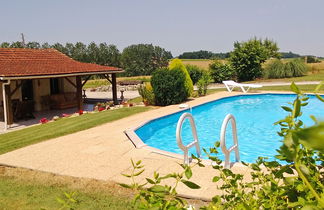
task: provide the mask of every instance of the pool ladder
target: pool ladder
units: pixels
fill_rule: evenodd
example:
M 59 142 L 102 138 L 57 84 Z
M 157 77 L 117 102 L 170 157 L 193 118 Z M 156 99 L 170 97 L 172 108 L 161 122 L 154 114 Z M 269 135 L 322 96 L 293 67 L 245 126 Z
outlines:
M 188 164 L 187 165 L 191 162 L 191 158 L 189 156 L 189 149 L 193 147 L 196 147 L 196 152 L 199 158 L 201 155 L 199 141 L 195 124 L 192 114 L 188 113 L 183 113 L 180 117 L 177 124 L 176 133 L 176 137 L 177 143 L 179 147 L 184 153 L 184 164 Z M 238 142 L 237 135 L 236 122 L 234 116 L 230 114 L 228 114 L 224 119 L 222 125 L 220 135 L 220 145 L 221 149 L 225 156 L 224 167 L 229 169 L 231 167 L 230 158 L 230 154 L 234 149 L 235 153 L 235 158 L 236 162 L 240 161 Z M 183 124 L 186 119 L 189 119 L 193 136 L 193 141 L 187 145 L 183 144 L 181 135 L 182 129 Z M 228 123 L 231 119 L 232 128 L 232 132 L 234 144 L 228 149 L 227 150 L 226 143 L 226 130 Z

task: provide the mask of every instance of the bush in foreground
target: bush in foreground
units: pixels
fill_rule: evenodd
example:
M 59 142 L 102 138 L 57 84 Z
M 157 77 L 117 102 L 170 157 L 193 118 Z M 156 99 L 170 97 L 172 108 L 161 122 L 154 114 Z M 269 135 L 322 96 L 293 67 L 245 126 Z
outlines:
M 186 84 L 187 78 L 185 72 L 180 69 L 178 69 L 170 70 L 165 68 L 163 69 L 158 70 L 152 74 L 151 83 L 155 97 L 155 104 L 158 105 L 165 106 L 167 105 L 180 103 L 184 101 L 189 97 L 188 90 Z
M 185 88 L 187 93 L 187 97 L 190 97 L 192 95 L 193 91 L 193 83 L 188 72 L 186 68 L 180 59 L 174 59 L 170 62 L 169 66 L 169 70 L 180 70 L 184 73 L 185 77 Z
M 150 86 L 152 85 L 148 82 L 143 85 L 141 85 L 138 89 L 138 91 L 143 100 L 144 104 L 149 105 L 154 105 L 155 103 L 155 97 L 152 86 Z

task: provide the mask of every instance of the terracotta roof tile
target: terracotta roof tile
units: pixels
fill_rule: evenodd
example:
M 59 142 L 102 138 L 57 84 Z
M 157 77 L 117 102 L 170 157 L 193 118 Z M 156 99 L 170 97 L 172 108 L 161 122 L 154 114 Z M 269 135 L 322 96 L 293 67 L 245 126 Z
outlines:
M 88 73 L 95 72 L 104 72 L 109 73 L 122 71 L 122 69 L 116 67 L 106 66 L 88 63 L 84 63 L 76 61 L 70 58 L 64 54 L 54 49 L 32 49 L 10 48 L 0 48 L 0 76 L 6 77 L 25 76 L 57 75 L 64 74 Z

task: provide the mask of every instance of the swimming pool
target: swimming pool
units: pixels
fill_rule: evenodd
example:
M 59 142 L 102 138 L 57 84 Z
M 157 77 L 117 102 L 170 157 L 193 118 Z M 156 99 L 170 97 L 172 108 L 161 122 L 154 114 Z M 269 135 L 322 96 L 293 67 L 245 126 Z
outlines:
M 271 161 L 277 153 L 276 150 L 281 145 L 280 138 L 277 134 L 281 127 L 273 125 L 276 121 L 284 118 L 287 114 L 280 106 L 286 106 L 295 99 L 295 95 L 291 94 L 258 94 L 256 95 L 243 95 L 224 98 L 194 107 L 192 112 L 196 125 L 201 148 L 207 148 L 212 147 L 216 140 L 219 140 L 220 131 L 222 122 L 225 116 L 230 113 L 234 115 L 236 119 L 240 154 L 241 160 L 247 162 L 254 162 L 259 156 L 268 157 Z M 177 146 L 175 134 L 177 122 L 180 116 L 185 112 L 191 112 L 187 110 L 162 117 L 151 121 L 134 131 L 146 145 L 170 152 L 183 154 L 182 150 Z M 311 95 L 309 101 L 309 105 L 302 108 L 303 116 L 301 118 L 306 126 L 313 125 L 313 121 L 308 116 L 315 115 L 320 119 L 324 119 L 324 104 Z M 183 126 L 182 137 L 185 145 L 192 141 L 192 133 L 187 119 Z M 229 123 L 226 135 L 227 147 L 232 146 L 231 128 Z M 231 159 L 233 162 L 234 154 L 231 154 Z M 224 160 L 221 152 L 219 157 Z M 194 153 L 194 149 L 190 152 Z

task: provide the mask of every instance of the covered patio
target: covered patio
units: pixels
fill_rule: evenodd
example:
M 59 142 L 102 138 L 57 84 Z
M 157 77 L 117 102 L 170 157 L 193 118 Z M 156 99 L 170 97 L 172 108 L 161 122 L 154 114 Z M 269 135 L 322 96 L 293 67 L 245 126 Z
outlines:
M 56 110 L 70 109 L 75 112 L 83 109 L 83 85 L 90 79 L 91 75 L 99 75 L 109 81 L 112 85 L 112 99 L 114 104 L 118 104 L 117 95 L 116 73 L 124 72 L 120 68 L 87 63 L 82 63 L 74 60 L 54 49 L 29 49 L 7 48 L 0 48 L 0 79 L 2 91 L 2 99 L 0 109 L 0 115 L 3 116 L 3 128 L 5 132 L 7 128 L 16 126 L 15 121 L 22 119 L 39 118 L 35 112 L 40 113 L 52 112 Z

